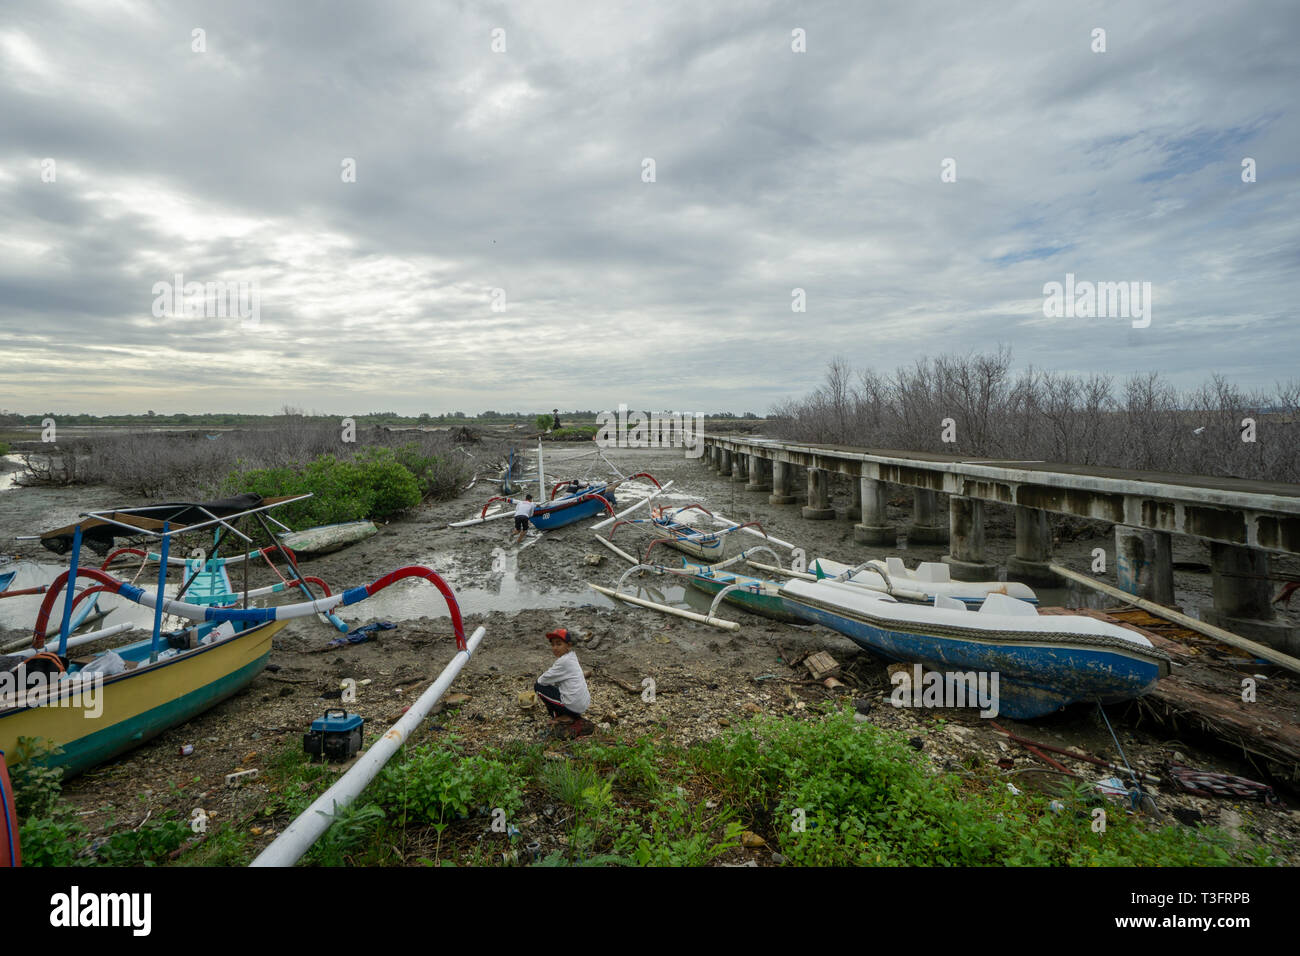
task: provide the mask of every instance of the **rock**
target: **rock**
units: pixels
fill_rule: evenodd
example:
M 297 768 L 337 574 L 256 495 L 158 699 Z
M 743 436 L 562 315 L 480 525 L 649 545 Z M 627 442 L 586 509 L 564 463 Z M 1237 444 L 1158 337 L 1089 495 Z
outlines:
M 741 836 L 741 845 L 747 848 L 760 848 L 766 845 L 765 839 L 751 831 L 745 830 Z
M 872 702 L 868 699 L 864 698 L 854 699 L 854 705 L 855 709 L 858 714 L 866 714 L 871 710 Z
M 1191 807 L 1176 807 L 1171 810 L 1172 814 L 1179 822 L 1189 826 L 1193 826 L 1202 822 L 1202 815 L 1199 810 Z
M 717 723 L 721 726 L 726 727 L 730 727 L 730 721 L 725 717 L 717 717 Z
M 924 740 L 918 736 L 908 739 L 908 744 L 914 749 L 919 751 L 923 749 L 924 745 Z
M 605 555 L 591 552 L 589 552 L 584 555 L 584 562 L 590 566 L 596 566 L 602 563 Z
M 782 865 L 789 862 L 789 858 L 780 853 L 773 851 L 772 854 L 772 858 L 773 862 L 779 865 Z
M 466 703 L 472 699 L 471 695 L 457 692 L 448 694 L 444 697 L 442 702 L 448 706 L 454 706 Z

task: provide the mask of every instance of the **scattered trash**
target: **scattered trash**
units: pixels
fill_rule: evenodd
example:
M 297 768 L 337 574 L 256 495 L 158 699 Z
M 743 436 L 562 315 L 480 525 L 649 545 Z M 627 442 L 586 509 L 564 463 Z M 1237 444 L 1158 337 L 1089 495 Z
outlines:
M 191 744 L 184 744 L 179 749 L 180 756 L 188 756 L 194 753 L 194 746 Z
M 1176 784 L 1185 791 L 1199 796 L 1259 800 L 1268 806 L 1281 807 L 1282 803 L 1271 786 L 1242 777 L 1229 774 L 1198 770 L 1172 763 L 1169 768 L 1170 775 Z
M 255 768 L 246 770 L 238 771 L 225 775 L 225 784 L 232 787 L 239 786 L 256 778 L 259 774 L 259 770 Z
M 803 663 L 808 669 L 813 679 L 820 680 L 833 674 L 838 671 L 840 666 L 829 653 L 821 650 L 805 658 Z
M 1015 787 L 1015 785 L 1011 783 L 1008 783 L 1007 786 L 1008 791 L 1013 795 L 1017 796 L 1022 795 L 1022 791 Z
M 745 830 L 741 836 L 741 846 L 748 848 L 760 848 L 766 845 L 765 839 L 751 831 Z
M 1054 813 L 1061 813 L 1065 810 L 1065 804 L 1058 800 L 1052 800 L 1049 804 L 1049 810 Z
M 923 749 L 924 745 L 924 740 L 919 736 L 914 736 L 908 740 L 908 744 L 914 749 L 919 751 Z
M 591 552 L 587 552 L 584 556 L 585 565 L 594 566 L 601 564 L 604 559 L 604 555 Z
M 396 628 L 395 623 L 384 621 L 371 623 L 357 628 L 327 643 L 325 649 L 351 644 L 357 644 L 369 641 L 375 633 Z
M 524 709 L 531 709 L 537 704 L 537 696 L 535 692 L 530 690 L 520 693 L 517 698 L 519 706 Z

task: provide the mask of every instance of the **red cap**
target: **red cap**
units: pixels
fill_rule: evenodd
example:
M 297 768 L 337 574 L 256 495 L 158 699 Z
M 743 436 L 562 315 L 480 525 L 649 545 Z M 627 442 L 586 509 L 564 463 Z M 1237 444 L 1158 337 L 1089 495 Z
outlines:
M 558 628 L 546 634 L 547 640 L 558 639 L 566 643 L 572 643 L 571 636 L 566 628 Z

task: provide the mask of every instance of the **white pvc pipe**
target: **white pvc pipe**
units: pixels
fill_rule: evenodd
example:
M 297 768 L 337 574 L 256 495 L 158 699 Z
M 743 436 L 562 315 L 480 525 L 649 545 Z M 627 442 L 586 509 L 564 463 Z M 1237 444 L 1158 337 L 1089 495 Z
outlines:
M 128 631 L 135 630 L 138 626 L 133 623 L 124 623 L 79 636 L 70 638 L 67 642 L 66 647 L 68 649 Z M 15 655 L 26 658 L 49 649 L 44 647 L 39 649 L 28 647 Z
M 461 521 L 447 524 L 447 528 L 457 528 L 480 524 L 485 522 L 512 515 L 513 511 L 507 508 L 506 510 L 494 513 L 484 517 L 468 519 Z
M 796 550 L 796 546 L 792 544 L 763 533 L 751 527 L 743 527 L 739 529 L 770 542 L 784 547 L 792 551 Z M 720 522 L 732 528 L 739 528 L 739 523 L 730 520 L 715 512 L 713 517 Z
M 250 865 L 254 867 L 291 866 L 299 860 L 333 822 L 338 812 L 350 805 L 392 757 L 447 690 L 482 641 L 486 629 L 480 625 L 468 640 L 466 650 L 457 653 L 434 682 L 396 723 L 332 786 L 291 823 Z
M 674 481 L 670 480 L 660 488 L 657 488 L 652 494 L 621 512 L 611 517 L 608 517 L 601 521 L 591 526 L 592 530 L 597 530 L 615 521 L 623 518 L 627 515 L 650 503 L 652 499 L 666 491 L 673 485 Z

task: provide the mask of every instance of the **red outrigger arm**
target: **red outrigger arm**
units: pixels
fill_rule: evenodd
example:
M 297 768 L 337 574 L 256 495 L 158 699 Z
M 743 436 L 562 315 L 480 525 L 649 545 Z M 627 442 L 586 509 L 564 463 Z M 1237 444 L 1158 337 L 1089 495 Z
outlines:
M 599 500 L 608 514 L 615 517 L 615 513 L 609 502 L 602 495 L 595 493 L 590 493 L 580 497 L 576 503 L 592 500 L 592 499 Z
M 489 507 L 493 502 L 504 501 L 514 503 L 514 498 L 503 496 L 494 496 L 486 502 L 480 514 L 480 518 L 484 518 Z
M 713 513 L 704 507 L 699 503 L 693 503 L 691 504 L 671 509 L 675 515 L 689 510 L 696 509 L 701 511 L 705 514 L 713 518 Z M 660 517 L 664 517 L 663 512 L 666 510 L 664 506 L 660 506 L 656 509 L 659 513 Z
M 339 595 L 330 595 L 317 601 L 267 608 L 232 608 L 204 607 L 171 600 L 167 601 L 175 613 L 182 610 L 195 616 L 195 620 L 263 622 L 322 613 L 336 606 L 348 606 L 362 601 L 399 580 L 410 577 L 424 578 L 434 584 L 446 600 L 459 650 L 466 650 L 467 645 L 459 606 L 449 585 L 432 569 L 421 566 L 408 566 L 392 572 L 370 584 L 351 588 Z M 145 590 L 115 578 L 103 571 L 91 568 L 79 568 L 76 575 L 96 581 L 103 586 L 82 591 L 75 600 L 79 601 L 92 591 L 113 593 L 147 606 L 153 606 L 154 596 Z M 67 582 L 68 572 L 64 570 L 53 583 L 40 608 L 33 634 L 33 647 L 41 649 L 54 602 Z M 317 579 L 310 579 L 312 583 L 325 584 Z M 325 607 L 319 606 L 326 601 L 331 602 Z
M 625 481 L 631 481 L 640 478 L 646 478 L 658 488 L 662 489 L 662 486 L 654 476 L 648 473 L 637 473 L 619 480 L 620 484 Z

